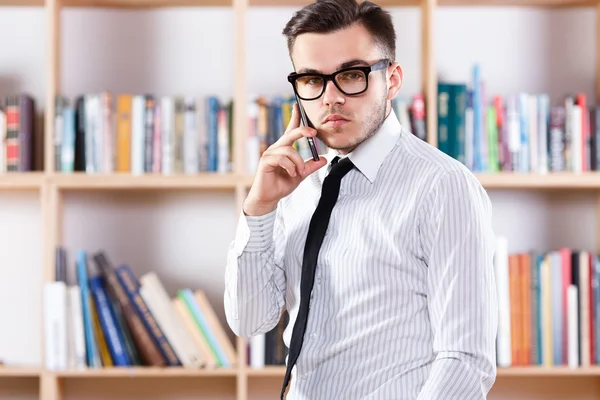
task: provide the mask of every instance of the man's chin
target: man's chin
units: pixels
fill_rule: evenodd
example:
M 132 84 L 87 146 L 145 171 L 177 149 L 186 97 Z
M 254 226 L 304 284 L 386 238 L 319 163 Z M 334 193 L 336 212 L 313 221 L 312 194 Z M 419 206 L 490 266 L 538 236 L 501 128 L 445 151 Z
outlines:
M 349 141 L 346 136 L 345 138 L 333 138 L 321 139 L 324 144 L 329 148 L 343 153 L 351 151 L 356 146 L 355 141 Z

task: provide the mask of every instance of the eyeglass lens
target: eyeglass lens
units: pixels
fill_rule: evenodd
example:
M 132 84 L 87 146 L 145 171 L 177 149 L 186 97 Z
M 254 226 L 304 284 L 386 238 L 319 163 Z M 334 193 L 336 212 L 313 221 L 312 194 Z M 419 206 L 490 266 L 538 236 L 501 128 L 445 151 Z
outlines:
M 364 72 L 359 70 L 348 70 L 336 75 L 335 79 L 338 86 L 342 91 L 349 95 L 361 92 L 366 89 L 367 81 Z M 299 95 L 304 98 L 312 98 L 319 97 L 323 90 L 324 82 L 323 78 L 317 75 L 302 76 L 296 80 L 296 86 Z

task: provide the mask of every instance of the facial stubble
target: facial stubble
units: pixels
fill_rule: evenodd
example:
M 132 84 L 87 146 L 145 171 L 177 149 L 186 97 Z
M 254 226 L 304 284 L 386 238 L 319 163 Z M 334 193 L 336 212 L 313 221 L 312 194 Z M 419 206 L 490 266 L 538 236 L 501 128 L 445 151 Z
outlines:
M 360 128 L 360 134 L 354 138 L 352 142 L 346 146 L 334 146 L 324 138 L 321 132 L 317 132 L 317 137 L 329 148 L 336 150 L 342 153 L 346 154 L 371 137 L 377 132 L 385 120 L 387 112 L 387 98 L 384 90 L 383 94 L 379 97 L 379 101 L 375 102 L 371 111 L 367 115 L 363 124 Z M 330 130 L 331 133 L 335 135 L 344 134 L 344 126 L 340 127 L 335 127 Z M 384 89 L 388 89 L 387 88 L 384 82 Z M 335 109 L 330 112 L 335 113 Z

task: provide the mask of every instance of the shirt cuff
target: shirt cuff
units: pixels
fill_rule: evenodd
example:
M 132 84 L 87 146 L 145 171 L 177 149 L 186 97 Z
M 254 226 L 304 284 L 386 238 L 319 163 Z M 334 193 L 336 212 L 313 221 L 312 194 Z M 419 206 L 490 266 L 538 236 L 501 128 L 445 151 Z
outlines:
M 259 252 L 267 250 L 273 240 L 273 232 L 277 213 L 276 209 L 267 214 L 259 216 L 248 216 L 241 212 L 236 237 L 236 252 L 238 256 L 245 252 Z

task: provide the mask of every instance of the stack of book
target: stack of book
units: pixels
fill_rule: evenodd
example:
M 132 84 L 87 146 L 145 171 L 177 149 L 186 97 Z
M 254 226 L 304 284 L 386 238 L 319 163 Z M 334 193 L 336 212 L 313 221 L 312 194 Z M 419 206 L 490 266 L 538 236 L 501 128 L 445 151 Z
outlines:
M 233 368 L 237 366 L 236 352 L 207 297 L 203 290 L 179 289 L 174 297 L 170 297 L 155 272 L 149 272 L 136 279 L 129 265 L 113 266 L 103 251 L 90 254 L 83 250 L 78 251 L 75 268 L 77 278 L 75 282 L 66 282 L 66 251 L 60 246 L 56 251 L 56 280 L 44 285 L 44 325 L 46 354 L 45 367 L 50 370 L 142 366 L 198 368 Z
M 600 104 L 593 105 L 583 92 L 574 92 L 567 95 L 558 103 L 552 104 L 548 93 L 532 93 L 520 92 L 507 96 L 493 95 L 487 90 L 479 66 L 474 65 L 471 82 L 459 82 L 439 81 L 437 88 L 438 127 L 437 140 L 439 149 L 464 164 L 473 172 L 505 172 L 528 173 L 568 172 L 577 173 L 600 170 Z
M 287 95 L 265 96 L 252 96 L 247 108 L 248 120 L 248 129 L 246 151 L 246 168 L 249 173 L 254 173 L 257 169 L 259 160 L 265 150 L 281 137 L 289 125 L 293 104 L 297 102 L 295 96 L 288 94 Z M 403 127 L 425 141 L 426 137 L 426 119 L 424 99 L 424 95 L 420 93 L 415 95 L 410 99 L 398 96 L 392 103 L 396 116 Z M 294 147 L 299 153 L 303 159 L 308 159 L 312 156 L 306 140 L 299 140 L 295 142 Z M 327 147 L 319 138 L 315 138 L 315 144 L 319 154 L 324 154 L 328 151 Z
M 78 95 L 72 102 L 63 95 L 56 96 L 54 122 L 55 170 L 61 172 L 112 173 L 116 172 L 136 175 L 147 174 L 196 174 L 200 172 L 213 172 L 226 173 L 232 170 L 233 135 L 232 122 L 233 104 L 231 100 L 224 102 L 213 96 L 198 98 L 191 96 L 156 96 L 152 94 L 133 94 L 123 93 L 115 95 L 107 92 Z
M 0 96 L 0 173 L 39 171 L 43 170 L 44 145 L 42 123 L 43 119 L 37 116 L 36 101 L 30 94 L 23 92 Z
M 553 366 L 584 367 L 600 364 L 600 256 L 591 251 L 583 249 L 560 248 L 547 251 L 535 251 L 508 253 L 508 239 L 499 235 L 495 262 L 499 307 L 499 326 L 497 340 L 497 364 L 502 367 L 538 365 L 549 367 Z

